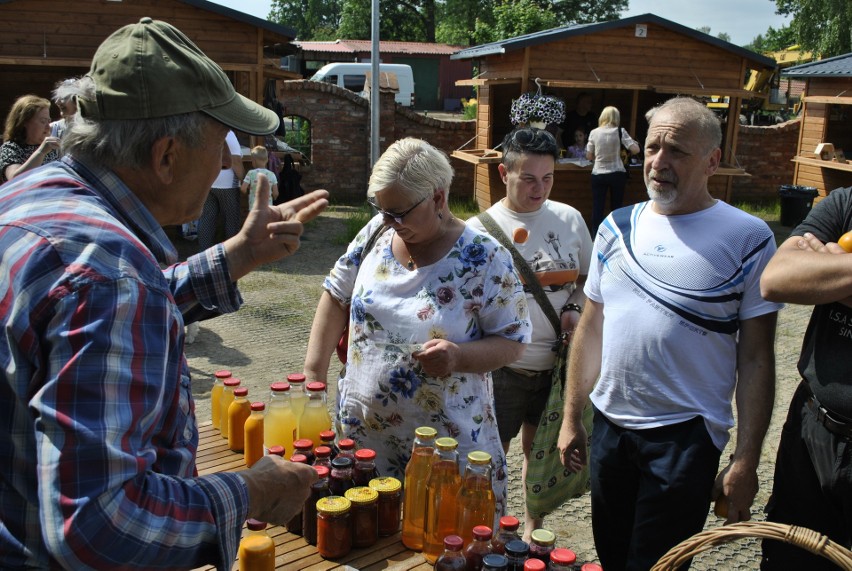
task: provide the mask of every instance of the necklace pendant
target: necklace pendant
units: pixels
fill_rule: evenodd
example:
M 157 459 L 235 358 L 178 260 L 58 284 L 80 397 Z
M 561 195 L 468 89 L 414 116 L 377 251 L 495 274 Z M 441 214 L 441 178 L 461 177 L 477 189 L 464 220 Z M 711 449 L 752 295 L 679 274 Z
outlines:
M 414 268 L 414 261 L 412 257 L 410 255 L 407 263 L 407 267 L 409 270 L 413 270 Z

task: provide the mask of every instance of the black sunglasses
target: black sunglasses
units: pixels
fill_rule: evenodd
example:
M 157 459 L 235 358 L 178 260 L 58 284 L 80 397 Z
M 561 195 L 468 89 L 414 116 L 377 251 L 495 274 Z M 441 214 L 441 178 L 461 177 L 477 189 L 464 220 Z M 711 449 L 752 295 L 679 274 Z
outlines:
M 386 211 L 380 208 L 373 197 L 367 199 L 367 202 L 379 213 L 385 217 L 391 219 L 398 224 L 402 224 L 404 217 L 414 210 L 418 206 L 429 197 L 424 197 L 413 205 L 413 206 L 401 213 L 398 213 Z

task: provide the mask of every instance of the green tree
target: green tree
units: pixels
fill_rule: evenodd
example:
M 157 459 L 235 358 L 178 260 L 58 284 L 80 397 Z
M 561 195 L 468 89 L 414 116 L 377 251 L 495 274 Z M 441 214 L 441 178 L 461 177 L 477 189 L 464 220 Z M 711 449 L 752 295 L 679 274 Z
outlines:
M 380 1 L 379 24 L 381 40 L 436 42 L 436 0 L 398 0 L 394 2 Z M 371 35 L 371 0 L 344 0 L 339 34 L 341 38 L 352 39 L 369 39 Z
M 272 0 L 271 8 L 268 20 L 294 28 L 299 40 L 323 40 L 336 39 L 336 32 L 340 25 L 342 0 Z
M 476 43 L 475 32 L 477 21 L 480 20 L 489 26 L 493 24 L 493 0 L 446 0 L 438 4 L 437 26 L 436 33 L 436 42 L 457 45 L 471 45 Z
M 728 34 L 724 32 L 720 32 L 717 36 L 718 39 L 731 43 L 731 36 Z
M 825 58 L 852 52 L 852 3 L 848 0 L 775 0 L 779 14 L 793 16 L 790 26 L 797 42 L 803 50 L 809 50 Z
M 622 11 L 626 10 L 629 5 L 628 0 L 552 0 L 539 3 L 544 9 L 545 5 L 552 5 L 552 11 L 556 17 L 559 25 L 590 23 L 606 21 L 619 19 Z
M 474 36 L 476 43 L 486 43 L 553 28 L 559 25 L 557 17 L 552 10 L 543 8 L 533 0 L 503 0 L 495 4 L 493 11 L 493 24 L 489 24 L 485 19 L 478 19 L 475 27 Z

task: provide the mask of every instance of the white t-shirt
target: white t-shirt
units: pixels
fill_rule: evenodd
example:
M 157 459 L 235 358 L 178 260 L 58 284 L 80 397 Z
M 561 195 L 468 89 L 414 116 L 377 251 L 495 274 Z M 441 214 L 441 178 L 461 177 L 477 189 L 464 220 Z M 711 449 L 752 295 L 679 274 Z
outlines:
M 229 168 L 227 169 L 222 169 L 212 185 L 213 188 L 224 189 L 234 188 L 239 186 L 239 181 L 236 180 L 236 175 L 233 169 Z M 242 151 L 237 138 L 233 131 L 229 130 L 226 139 L 226 143 L 232 156 L 237 156 L 242 157 Z
M 586 148 L 587 152 L 595 153 L 592 174 L 604 174 L 616 172 L 626 172 L 620 156 L 621 146 L 628 150 L 632 144 L 637 144 L 623 128 L 607 126 L 594 129 L 590 133 Z
M 736 382 L 737 336 L 740 321 L 780 310 L 781 305 L 763 300 L 759 288 L 760 274 L 776 250 L 774 236 L 764 221 L 720 201 L 708 209 L 687 215 L 665 216 L 655 213 L 648 202 L 616 210 L 601 225 L 595 244 L 595 255 L 584 290 L 589 299 L 603 304 L 604 315 L 601 375 L 590 397 L 595 406 L 614 423 L 628 429 L 652 428 L 682 422 L 701 415 L 716 446 L 723 450 L 733 423 L 731 401 Z
M 581 215 L 575 208 L 563 203 L 547 200 L 538 211 L 527 213 L 513 212 L 500 201 L 487 210 L 510 240 L 516 228 L 525 228 L 529 235 L 524 243 L 514 243 L 515 247 L 523 257 L 539 279 L 557 314 L 573 291 L 573 285 L 578 276 L 588 274 L 592 248 L 592 243 L 587 226 Z M 552 366 L 556 354 L 551 349 L 557 334 L 544 312 L 531 294 L 526 292 L 533 330 L 532 341 L 527 347 L 522 357 L 511 366 L 538 371 L 549 370 Z M 479 219 L 472 218 L 467 223 L 476 230 L 487 232 Z

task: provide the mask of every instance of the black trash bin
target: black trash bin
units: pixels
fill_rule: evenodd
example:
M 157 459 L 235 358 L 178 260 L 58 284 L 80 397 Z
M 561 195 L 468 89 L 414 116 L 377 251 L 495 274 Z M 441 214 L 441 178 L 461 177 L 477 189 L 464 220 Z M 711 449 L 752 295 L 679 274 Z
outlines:
M 779 187 L 780 205 L 780 222 L 782 226 L 794 227 L 799 225 L 804 219 L 812 207 L 813 199 L 817 196 L 818 192 L 816 188 L 812 187 L 796 185 L 783 185 Z

